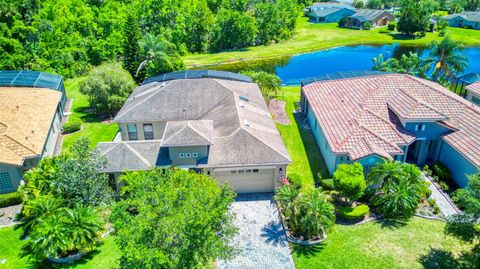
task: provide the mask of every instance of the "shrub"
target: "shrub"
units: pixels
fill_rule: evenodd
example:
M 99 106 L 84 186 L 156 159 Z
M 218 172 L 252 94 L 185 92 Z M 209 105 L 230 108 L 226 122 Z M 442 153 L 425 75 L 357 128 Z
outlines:
M 366 188 L 366 183 L 364 177 L 363 169 L 361 163 L 356 163 L 352 164 L 340 164 L 337 169 L 334 173 L 334 184 L 335 190 L 339 191 L 341 195 L 345 197 L 350 205 L 354 200 L 355 200 L 362 196 Z
M 77 131 L 80 130 L 82 124 L 82 120 L 80 118 L 73 116 L 69 116 L 68 121 L 69 122 L 64 123 L 63 126 L 63 133 L 68 134 L 68 133 L 72 133 Z
M 287 178 L 288 182 L 293 184 L 301 186 L 302 184 L 302 179 L 301 175 L 300 175 L 296 173 L 291 173 L 289 174 L 288 174 Z
M 347 17 L 343 17 L 339 20 L 338 25 L 340 27 L 344 27 L 346 26 L 348 22 L 348 18 Z
M 379 33 L 383 34 L 387 34 L 391 33 L 391 30 L 385 29 L 381 29 L 380 28 Z
M 334 183 L 334 179 L 321 179 L 320 182 L 320 186 L 325 190 L 334 190 L 335 188 Z
M 347 220 L 360 220 L 364 218 L 370 211 L 369 207 L 366 205 L 362 204 L 355 207 L 343 207 L 339 208 L 338 213 L 340 217 L 341 218 Z
M 451 178 L 451 173 L 449 169 L 443 164 L 442 163 L 437 161 L 432 166 L 433 174 L 438 176 L 439 180 L 442 181 L 449 181 Z
M 394 31 L 396 27 L 396 23 L 394 22 L 390 22 L 389 24 L 388 22 L 387 29 L 390 31 Z
M 432 179 L 434 182 L 438 182 L 439 181 L 439 177 L 437 175 L 433 175 L 432 178 Z
M 365 30 L 369 30 L 373 27 L 372 26 L 371 22 L 368 21 L 364 23 L 362 28 Z
M 445 37 L 447 32 L 446 33 L 446 29 L 443 29 L 439 31 L 439 36 L 441 37 Z
M 428 165 L 424 165 L 422 169 L 424 173 L 428 176 L 431 176 L 432 175 L 432 171 Z
M 447 183 L 443 181 L 440 181 L 439 184 L 440 187 L 443 191 L 447 192 L 449 191 L 449 187 Z
M 22 197 L 20 192 L 11 192 L 13 193 L 0 194 L 0 208 L 5 207 L 21 204 L 22 202 Z

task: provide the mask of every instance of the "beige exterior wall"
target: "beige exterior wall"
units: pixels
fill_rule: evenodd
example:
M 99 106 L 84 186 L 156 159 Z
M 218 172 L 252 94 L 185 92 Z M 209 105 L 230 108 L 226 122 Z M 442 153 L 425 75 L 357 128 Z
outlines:
M 54 154 L 55 146 L 58 136 L 60 128 L 61 117 L 60 113 L 57 107 L 57 112 L 56 112 L 52 122 L 51 128 L 47 137 L 45 145 L 44 150 L 42 153 L 42 157 L 51 156 Z
M 142 122 L 140 123 L 135 123 L 137 127 L 138 136 L 138 140 L 145 140 L 144 132 L 143 128 L 143 124 L 152 124 L 154 133 L 154 139 L 157 140 L 161 140 L 165 131 L 166 126 L 166 122 Z M 119 126 L 122 141 L 129 141 L 127 125 L 126 123 L 120 123 Z
M 469 92 L 468 90 L 466 99 L 480 106 L 480 102 L 477 101 L 480 100 L 480 95 L 478 95 L 470 91 Z
M 189 146 L 187 147 L 169 147 L 169 155 L 171 162 L 172 160 L 172 165 L 176 166 L 191 165 L 196 165 L 198 161 L 208 156 L 208 150 L 207 146 Z M 180 158 L 180 154 L 184 154 L 185 158 Z M 186 157 L 187 152 L 188 153 L 192 155 L 190 157 Z M 197 153 L 197 157 L 193 157 L 193 153 Z
M 4 193 L 13 192 L 17 190 L 19 185 L 22 178 L 22 168 L 3 164 L 0 164 L 0 174 L 6 173 L 10 178 L 10 182 L 8 187 L 0 187 L 0 193 Z

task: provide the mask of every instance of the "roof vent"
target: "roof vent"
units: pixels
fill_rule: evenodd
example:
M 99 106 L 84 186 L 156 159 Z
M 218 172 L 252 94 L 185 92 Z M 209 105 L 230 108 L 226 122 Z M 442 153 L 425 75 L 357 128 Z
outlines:
M 167 85 L 165 84 L 167 83 L 163 82 L 160 84 L 160 87 L 164 88 L 163 87 Z
M 249 102 L 249 101 L 248 97 L 244 96 L 239 96 L 239 99 L 244 101 Z
M 244 124 L 246 127 L 250 127 L 250 123 L 246 120 L 244 120 Z

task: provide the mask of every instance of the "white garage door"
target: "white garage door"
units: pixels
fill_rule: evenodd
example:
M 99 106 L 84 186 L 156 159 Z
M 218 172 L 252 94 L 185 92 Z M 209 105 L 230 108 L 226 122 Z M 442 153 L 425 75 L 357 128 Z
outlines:
M 215 170 L 213 174 L 217 179 L 221 183 L 226 182 L 232 186 L 237 193 L 247 193 L 270 192 L 274 192 L 274 178 L 275 168 L 257 169 L 239 169 L 225 170 L 220 170 L 222 171 Z

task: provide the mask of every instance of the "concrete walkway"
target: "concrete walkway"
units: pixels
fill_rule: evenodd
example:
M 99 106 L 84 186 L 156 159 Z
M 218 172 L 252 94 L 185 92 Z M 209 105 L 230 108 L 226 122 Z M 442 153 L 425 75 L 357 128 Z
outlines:
M 431 181 L 431 179 L 427 177 L 423 177 L 431 183 L 429 187 L 429 188 L 432 192 L 431 196 L 436 202 L 439 207 L 441 212 L 447 217 L 454 214 L 462 212 L 453 204 L 453 203 L 450 199 L 447 194 L 443 193 L 443 191 L 437 187 L 435 183 Z
M 265 269 L 275 268 L 276 269 L 290 269 L 295 268 L 283 227 L 279 219 L 273 199 L 273 194 L 249 194 L 238 196 L 231 209 L 236 213 L 236 225 L 239 229 L 239 232 L 235 238 L 234 244 L 238 247 L 240 252 L 233 260 L 227 261 L 218 261 L 217 267 L 223 269 L 248 269 L 252 268 Z

